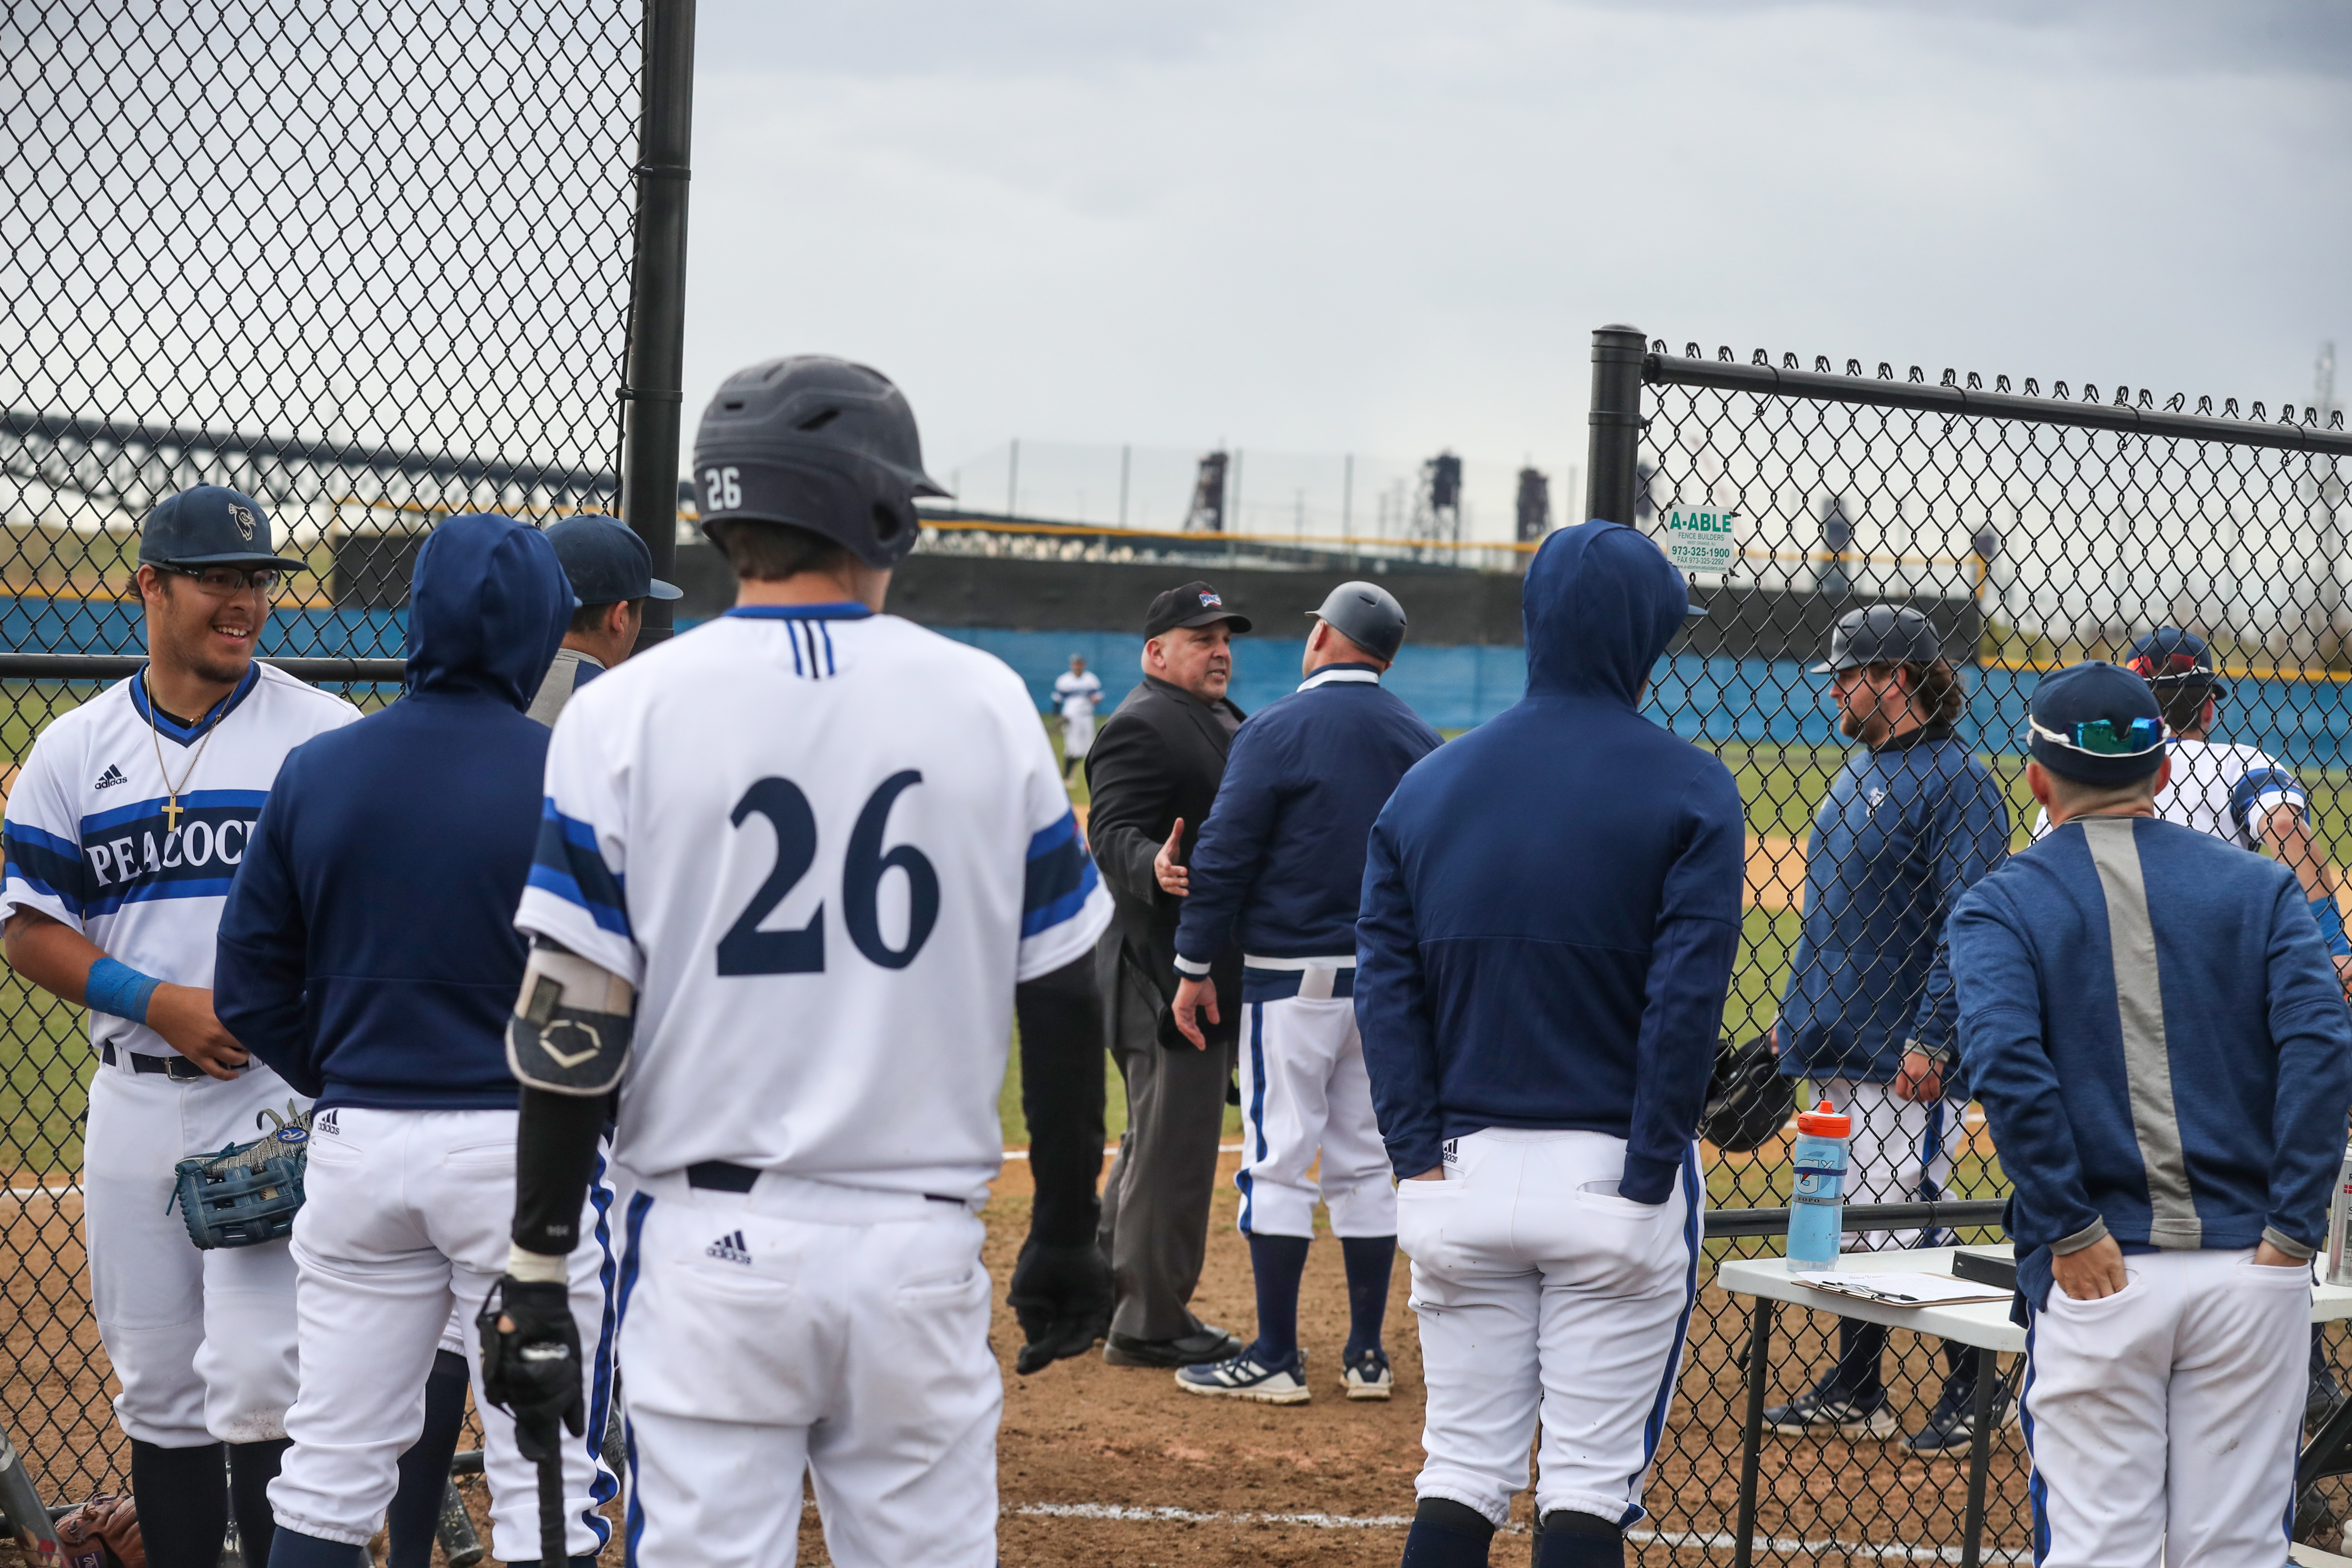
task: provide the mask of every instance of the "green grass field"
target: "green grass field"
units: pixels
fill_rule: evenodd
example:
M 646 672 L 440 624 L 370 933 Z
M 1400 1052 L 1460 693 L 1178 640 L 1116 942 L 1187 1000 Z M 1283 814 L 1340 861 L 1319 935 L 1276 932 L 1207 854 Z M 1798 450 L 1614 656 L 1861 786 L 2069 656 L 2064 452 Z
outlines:
M 89 1062 L 83 1013 L 29 986 L 11 974 L 0 973 L 0 1075 L 5 1075 L 5 1103 L 0 1103 L 0 1163 L 19 1177 L 42 1177 L 76 1169 Z M 1803 839 L 1819 800 L 1847 753 L 1843 748 L 1727 746 L 1719 752 L 1739 783 L 1751 834 Z M 1724 1018 L 1727 1035 L 1742 1040 L 1772 1020 L 1801 919 L 1796 910 L 1749 909 L 1744 918 L 1743 943 Z M 21 757 L 47 720 L 93 693 L 96 688 L 45 683 L 16 687 L 0 703 L 0 746 L 7 756 Z M 2321 838 L 2334 864 L 2352 862 L 2352 841 L 2342 808 L 2348 783 L 2342 770 L 2307 775 Z M 2018 758 L 1995 758 L 1990 762 L 2011 802 L 2014 845 L 2023 847 L 2033 816 Z M 1016 1050 L 1000 1100 L 1008 1145 L 1026 1143 Z M 1107 1133 L 1114 1141 L 1126 1124 L 1122 1080 L 1107 1059 Z M 1073 801 L 1087 804 L 1083 770 L 1072 774 Z M 1059 724 L 1044 721 L 1059 759 Z M 1228 1109 L 1227 1134 L 1238 1135 L 1238 1113 Z M 391 694 L 370 691 L 365 706 L 377 706 Z

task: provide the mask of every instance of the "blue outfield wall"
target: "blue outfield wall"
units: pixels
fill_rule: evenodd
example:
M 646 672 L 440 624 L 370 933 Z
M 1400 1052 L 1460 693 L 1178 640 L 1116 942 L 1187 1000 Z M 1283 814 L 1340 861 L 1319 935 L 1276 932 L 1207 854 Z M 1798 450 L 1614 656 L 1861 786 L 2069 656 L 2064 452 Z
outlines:
M 1685 736 L 1696 740 L 1829 746 L 1841 744 L 1826 699 L 1826 681 L 1796 660 L 1677 655 L 1662 663 L 1644 709 Z M 2352 721 L 2347 681 L 2240 678 L 2221 712 L 2219 739 L 2256 744 L 2296 767 L 2339 768 Z M 1433 727 L 1453 731 L 1474 727 L 1517 701 L 1525 684 L 1524 650 L 1516 646 L 1408 646 L 1386 682 Z M 995 654 L 1022 675 L 1041 711 L 1051 708 L 1051 687 L 1072 654 L 1083 654 L 1104 683 L 1108 711 L 1137 679 L 1140 640 L 1132 633 L 940 627 L 941 634 Z M 136 653 L 143 650 L 143 619 L 135 602 L 0 598 L 0 647 L 27 652 Z M 401 610 L 275 610 L 261 640 L 265 655 L 398 657 L 404 647 L 405 616 Z M 1971 696 L 1962 731 L 1975 750 L 1990 752 L 2020 752 L 2027 702 L 2038 674 L 1993 667 L 1964 670 Z M 1235 639 L 1234 700 L 1252 712 L 1296 689 L 1304 640 L 1250 636 Z
M 1801 660 L 1684 655 L 1662 661 L 1644 710 L 1685 737 L 1713 742 L 1840 746 L 1824 677 L 1811 675 Z M 2235 678 L 2216 739 L 2254 743 L 2295 767 L 2338 768 L 2352 725 L 2352 703 L 2344 682 Z M 1512 646 L 1417 647 L 1408 643 L 1386 682 L 1434 728 L 1451 731 L 1472 728 L 1517 701 L 1525 687 L 1524 651 Z M 1073 653 L 1083 654 L 1105 685 L 1107 712 L 1135 681 L 1140 641 L 1131 633 L 1034 632 L 953 627 L 942 634 L 998 655 L 1024 677 L 1041 710 L 1051 707 L 1051 687 Z M 1974 750 L 2021 753 L 2026 709 L 2039 673 L 1997 668 L 1963 669 L 1971 700 L 1960 730 Z M 1252 637 L 1235 639 L 1234 700 L 1252 712 L 1296 689 L 1304 641 Z

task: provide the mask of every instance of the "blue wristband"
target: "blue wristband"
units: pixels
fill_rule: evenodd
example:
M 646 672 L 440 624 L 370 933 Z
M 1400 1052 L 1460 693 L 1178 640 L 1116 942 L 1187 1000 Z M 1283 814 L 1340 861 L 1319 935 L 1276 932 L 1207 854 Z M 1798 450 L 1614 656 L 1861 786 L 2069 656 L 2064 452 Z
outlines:
M 2332 895 L 2309 901 L 2307 907 L 2318 926 L 2328 952 L 2336 955 L 2352 955 L 2352 941 L 2347 939 L 2341 910 Z
M 86 1005 L 91 1009 L 139 1023 L 145 1023 L 152 996 L 161 982 L 110 957 L 101 957 L 91 967 L 86 984 Z

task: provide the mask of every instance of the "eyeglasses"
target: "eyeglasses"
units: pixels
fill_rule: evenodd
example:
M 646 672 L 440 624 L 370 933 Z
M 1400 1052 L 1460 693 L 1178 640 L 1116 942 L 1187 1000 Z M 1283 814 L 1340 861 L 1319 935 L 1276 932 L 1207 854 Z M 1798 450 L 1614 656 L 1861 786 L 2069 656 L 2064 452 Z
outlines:
M 2167 737 L 2166 726 L 2160 718 L 2135 718 L 2120 732 L 2112 721 L 2105 719 L 2074 724 L 2063 732 L 2052 730 L 2029 718 L 2029 724 L 2033 735 L 2066 748 L 2095 755 L 2129 756 L 2145 754 L 2163 745 Z
M 275 568 L 241 569 L 224 566 L 196 568 L 167 563 L 157 563 L 157 570 L 193 579 L 206 593 L 221 596 L 257 589 L 266 595 L 274 592 L 285 574 Z

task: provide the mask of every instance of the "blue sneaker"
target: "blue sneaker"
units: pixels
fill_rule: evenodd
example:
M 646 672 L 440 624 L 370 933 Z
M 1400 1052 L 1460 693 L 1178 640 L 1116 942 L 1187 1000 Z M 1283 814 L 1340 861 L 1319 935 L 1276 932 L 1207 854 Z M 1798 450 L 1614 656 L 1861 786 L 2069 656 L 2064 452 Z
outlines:
M 1392 1373 L 1385 1352 L 1376 1347 L 1368 1349 L 1343 1369 L 1342 1385 L 1346 1397 L 1351 1400 L 1387 1401 L 1391 1397 L 1394 1384 Z
M 1256 1346 L 1237 1356 L 1220 1362 L 1181 1368 L 1174 1374 L 1178 1385 L 1189 1393 L 1213 1397 L 1221 1397 L 1286 1405 L 1307 1403 L 1312 1395 L 1304 1379 L 1304 1353 L 1297 1352 L 1286 1363 L 1271 1366 L 1256 1359 Z
M 1822 1436 L 1832 1434 L 1848 1437 L 1887 1437 L 1898 1432 L 1898 1421 L 1884 1389 L 1857 1396 L 1835 1389 L 1828 1380 L 1781 1405 L 1769 1407 L 1762 1412 L 1763 1426 L 1783 1435 Z
M 1947 1384 L 1923 1428 L 1906 1436 L 1901 1447 L 1915 1454 L 1937 1454 L 1965 1450 L 1971 1447 L 1975 1438 L 1973 1386 Z M 2017 1424 L 2018 1415 L 2005 1384 L 1996 1384 L 1990 1418 L 1994 1429 Z

